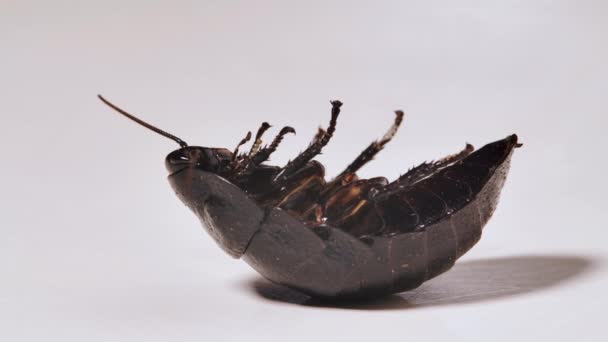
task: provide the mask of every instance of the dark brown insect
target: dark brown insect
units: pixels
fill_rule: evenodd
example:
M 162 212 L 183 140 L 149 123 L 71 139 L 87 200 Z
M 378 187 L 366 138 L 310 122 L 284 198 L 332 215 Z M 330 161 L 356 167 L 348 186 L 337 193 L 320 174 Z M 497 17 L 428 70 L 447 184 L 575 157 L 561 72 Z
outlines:
M 494 211 L 508 171 L 513 149 L 519 146 L 516 134 L 489 144 L 476 151 L 469 144 L 460 152 L 435 161 L 420 164 L 392 182 L 383 177 L 359 179 L 355 173 L 369 161 L 392 139 L 403 119 L 403 112 L 397 111 L 394 123 L 381 139 L 373 142 L 341 173 L 328 183 L 325 179 L 324 167 L 313 159 L 332 138 L 342 103 L 332 100 L 331 120 L 327 129 L 319 129 L 310 145 L 294 159 L 282 167 L 263 164 L 279 145 L 286 134 L 296 132 L 292 127 L 284 127 L 269 145 L 262 145 L 262 136 L 271 126 L 264 122 L 256 133 L 251 149 L 239 154 L 239 149 L 252 138 L 250 131 L 234 150 L 189 146 L 182 140 L 134 117 L 99 96 L 104 103 L 136 122 L 180 144 L 181 148 L 166 156 L 169 182 L 180 199 L 199 217 L 207 231 L 224 250 L 234 258 L 242 258 L 267 279 L 316 297 L 335 299 L 373 297 L 410 290 L 447 270 L 480 239 L 482 229 Z

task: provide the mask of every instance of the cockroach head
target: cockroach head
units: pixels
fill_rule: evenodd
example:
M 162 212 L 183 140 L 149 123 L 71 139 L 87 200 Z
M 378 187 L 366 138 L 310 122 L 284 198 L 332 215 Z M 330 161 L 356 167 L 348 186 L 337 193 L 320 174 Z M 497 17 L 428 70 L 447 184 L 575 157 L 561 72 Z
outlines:
M 229 164 L 232 156 L 232 154 L 229 150 L 221 148 L 211 148 L 195 146 L 186 146 L 172 152 L 166 157 L 165 162 L 166 167 L 169 173 L 175 173 L 185 168 L 192 167 L 206 171 L 216 173 L 221 172 L 222 168 Z
M 176 136 L 158 128 L 132 115 L 110 102 L 100 95 L 97 97 L 107 105 L 119 113 L 137 123 L 155 132 L 176 142 L 180 145 L 179 149 L 172 152 L 166 157 L 165 162 L 166 168 L 170 173 L 174 173 L 188 167 L 195 167 L 207 171 L 216 173 L 220 171 L 222 167 L 229 163 L 232 158 L 232 154 L 229 150 L 221 148 L 211 148 L 195 146 L 190 146 L 184 141 Z

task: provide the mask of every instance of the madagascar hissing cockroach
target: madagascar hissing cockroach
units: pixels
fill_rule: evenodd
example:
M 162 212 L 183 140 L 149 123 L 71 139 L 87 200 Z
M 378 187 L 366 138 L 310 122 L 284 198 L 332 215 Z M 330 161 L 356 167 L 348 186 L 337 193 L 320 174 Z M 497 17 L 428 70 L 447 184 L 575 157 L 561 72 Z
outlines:
M 468 143 L 462 151 L 435 161 L 422 163 L 390 183 L 385 177 L 359 179 L 355 173 L 376 155 L 394 136 L 403 120 L 403 111 L 396 111 L 394 123 L 382 138 L 373 142 L 342 172 L 331 181 L 325 181 L 323 164 L 313 159 L 333 137 L 342 102 L 332 100 L 331 119 L 327 129 L 319 129 L 308 147 L 283 167 L 264 164 L 288 133 L 296 133 L 292 127 L 283 127 L 270 144 L 263 145 L 262 136 L 271 126 L 265 122 L 260 126 L 249 150 L 239 153 L 239 149 L 253 137 L 249 131 L 234 149 L 189 146 L 186 142 L 135 117 L 99 96 L 104 103 L 130 119 L 178 143 L 180 148 L 170 153 L 165 160 L 169 181 L 177 195 L 199 218 L 209 234 L 225 252 L 235 258 L 242 258 L 265 278 L 315 297 L 329 299 L 366 298 L 390 294 L 412 289 L 447 270 L 480 239 L 482 229 L 493 213 L 507 175 L 513 150 L 520 145 L 515 134 L 488 144 L 477 150 Z

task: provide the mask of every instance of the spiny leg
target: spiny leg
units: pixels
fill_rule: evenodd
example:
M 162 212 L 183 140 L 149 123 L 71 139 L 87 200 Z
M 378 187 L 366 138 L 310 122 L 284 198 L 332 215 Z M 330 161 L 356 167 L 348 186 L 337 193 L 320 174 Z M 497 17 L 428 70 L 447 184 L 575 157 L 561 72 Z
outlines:
M 394 121 L 392 125 L 389 129 L 384 135 L 381 139 L 373 142 L 362 152 L 359 155 L 338 177 L 339 178 L 347 174 L 355 173 L 357 171 L 368 162 L 372 160 L 376 154 L 382 150 L 386 144 L 392 140 L 398 130 L 399 127 L 403 120 L 404 113 L 401 111 L 395 111 L 396 116 Z
M 314 137 L 312 141 L 312 143 L 319 141 L 321 140 L 326 133 L 326 131 L 321 127 L 319 127 L 317 133 Z
M 262 142 L 261 138 L 266 131 L 271 127 L 269 123 L 267 122 L 263 122 L 256 134 L 255 140 L 249 152 L 248 157 L 250 158 L 256 154 L 259 150 L 261 146 Z
M 275 178 L 273 182 L 276 187 L 280 186 L 294 173 L 319 154 L 324 146 L 326 146 L 335 131 L 337 122 L 337 118 L 339 115 L 342 104 L 340 101 L 331 101 L 332 106 L 330 123 L 328 128 L 321 136 L 320 129 L 311 144 L 293 160 L 289 162 Z
M 286 134 L 291 133 L 296 134 L 295 129 L 289 126 L 285 126 L 274 139 L 270 145 L 260 149 L 257 153 L 248 156 L 238 163 L 233 171 L 235 176 L 240 178 L 244 177 L 248 177 L 254 172 L 263 166 L 259 165 L 266 161 L 269 157 L 277 148 L 283 139 Z
M 328 129 L 324 133 L 321 138 L 316 141 L 319 145 L 318 150 L 315 155 L 319 153 L 323 147 L 327 144 L 333 135 L 337 124 L 337 119 L 340 113 L 340 109 L 343 104 L 339 100 L 329 102 L 332 104 L 331 117 L 330 123 Z M 317 135 L 320 135 L 323 130 L 322 128 L 318 131 Z
M 473 145 L 467 143 L 464 149 L 459 152 L 428 163 L 426 162 L 412 168 L 406 173 L 393 182 L 389 184 L 381 191 L 379 196 L 383 196 L 390 195 L 394 191 L 398 191 L 401 189 L 411 186 L 419 181 L 432 175 L 440 170 L 465 158 L 474 151 Z
M 285 210 L 289 210 L 293 213 L 303 214 L 308 208 L 316 203 L 316 194 L 324 187 L 325 183 L 324 175 L 325 170 L 322 164 L 317 161 L 312 161 L 299 170 L 289 178 L 289 182 L 285 184 L 284 188 L 278 189 L 276 195 L 272 196 L 274 202 L 274 206 L 279 207 Z
M 249 131 L 245 137 L 238 144 L 235 149 L 233 153 L 231 164 L 231 168 L 235 168 L 238 166 L 239 160 L 238 154 L 239 150 L 240 147 L 246 143 L 251 139 L 251 131 Z
M 341 173 L 330 182 L 327 185 L 320 195 L 321 201 L 326 201 L 332 196 L 342 187 L 349 183 L 358 179 L 357 175 L 354 173 L 357 171 L 368 162 L 372 160 L 377 153 L 381 151 L 386 144 L 394 137 L 399 127 L 403 120 L 404 114 L 402 111 L 395 111 L 395 119 L 392 125 L 382 138 L 373 142 Z
M 434 165 L 439 168 L 442 168 L 446 166 L 450 165 L 463 159 L 473 152 L 475 150 L 474 146 L 468 143 L 466 143 L 464 149 L 457 153 L 450 155 L 444 157 L 438 160 L 433 162 Z
M 241 175 L 246 174 L 257 167 L 256 160 L 261 160 L 260 163 L 268 158 L 263 156 L 265 148 L 264 149 L 260 149 L 262 142 L 261 137 L 262 139 L 263 134 L 272 126 L 266 122 L 263 122 L 256 134 L 255 140 L 248 154 L 241 156 L 237 156 L 238 160 L 233 164 L 233 172 L 237 175 Z M 261 152 L 263 155 L 258 156 Z M 254 158 L 259 158 L 255 160 Z
M 277 136 L 274 139 L 271 144 L 267 147 L 262 148 L 259 152 L 254 155 L 251 160 L 253 165 L 258 165 L 262 163 L 268 159 L 272 153 L 276 151 L 277 148 L 282 141 L 285 135 L 291 133 L 295 134 L 296 133 L 295 129 L 289 126 L 284 126 L 281 130 Z

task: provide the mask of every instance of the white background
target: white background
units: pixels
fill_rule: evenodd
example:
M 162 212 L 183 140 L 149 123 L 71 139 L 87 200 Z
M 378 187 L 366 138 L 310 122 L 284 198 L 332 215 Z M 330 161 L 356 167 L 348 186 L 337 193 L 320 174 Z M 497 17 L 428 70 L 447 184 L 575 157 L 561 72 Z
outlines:
M 173 341 L 266 340 L 320 341 L 326 339 L 413 341 L 429 340 L 500 341 L 605 341 L 607 269 L 606 176 L 608 61 L 608 6 L 606 1 L 299 1 L 0 1 L 0 157 L 0 341 Z M 398 136 L 360 175 L 396 177 L 412 165 L 462 149 L 466 140 L 478 146 L 516 132 L 525 146 L 516 151 L 500 203 L 479 244 L 449 272 L 414 291 L 374 302 L 328 307 L 306 305 L 304 298 L 266 283 L 242 261 L 229 259 L 203 231 L 195 217 L 177 200 L 166 182 L 163 158 L 178 145 L 117 116 L 95 98 L 98 93 L 194 145 L 232 147 L 249 130 L 255 130 L 264 119 L 275 125 L 271 135 L 284 124 L 296 127 L 298 136 L 289 136 L 271 161 L 281 165 L 300 151 L 329 116 L 331 98 L 345 102 L 336 135 L 319 159 L 326 164 L 328 176 L 335 175 L 392 122 L 394 109 L 402 108 L 408 114 Z

